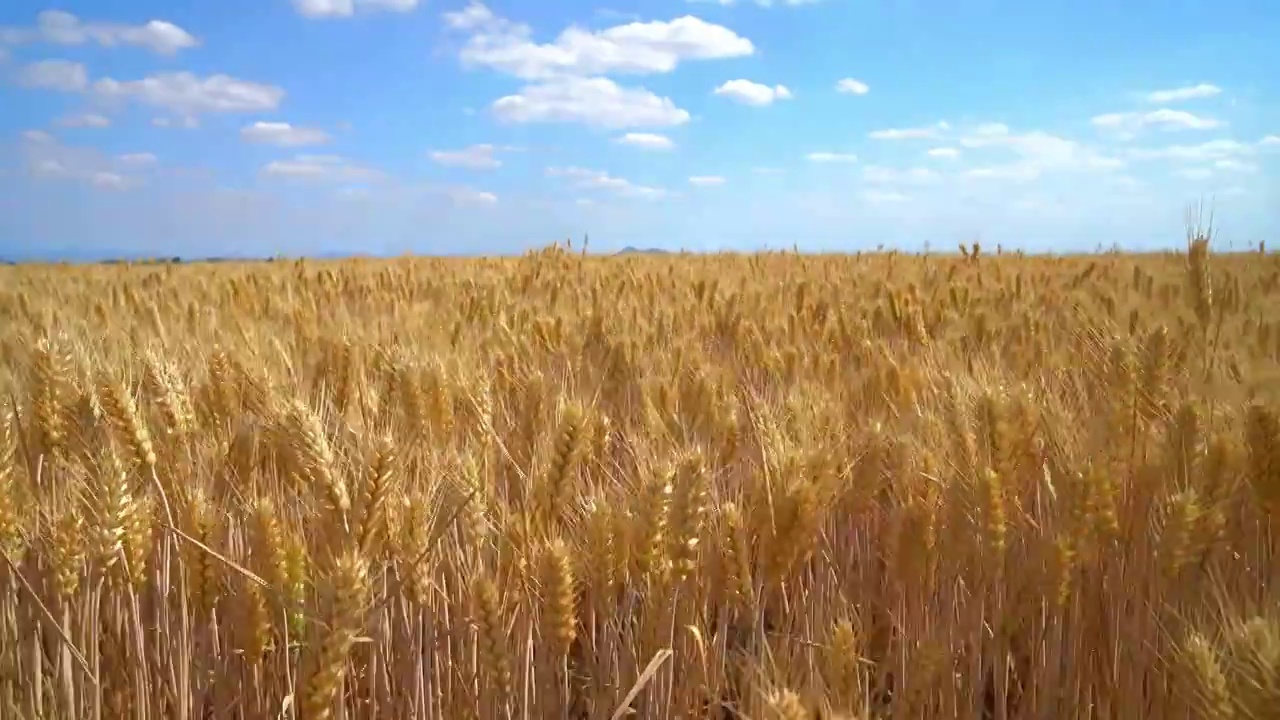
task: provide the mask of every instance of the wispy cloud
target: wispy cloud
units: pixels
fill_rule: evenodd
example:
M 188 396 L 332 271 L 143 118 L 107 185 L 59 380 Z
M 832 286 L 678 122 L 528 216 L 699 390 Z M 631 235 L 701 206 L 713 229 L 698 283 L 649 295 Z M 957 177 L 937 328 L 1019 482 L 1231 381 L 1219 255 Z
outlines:
M 1213 97 L 1221 94 L 1222 89 L 1216 85 L 1205 83 L 1200 83 L 1195 85 L 1152 91 L 1145 94 L 1146 101 L 1155 104 L 1161 104 Z
M 859 95 L 864 95 L 868 93 L 870 89 L 867 84 L 859 80 L 852 78 L 843 78 L 836 83 L 835 88 L 837 92 L 846 94 Z
M 173 55 L 182 50 L 200 46 L 200 41 L 184 29 L 170 22 L 154 19 L 139 25 L 102 22 L 85 22 L 69 12 L 57 10 L 46 10 L 39 13 L 34 27 L 0 27 L 0 44 L 44 43 L 71 46 L 93 43 L 103 47 L 131 46 L 144 48 L 160 55 Z
M 810 152 L 805 157 L 808 161 L 816 163 L 853 163 L 858 161 L 857 154 L 824 151 Z

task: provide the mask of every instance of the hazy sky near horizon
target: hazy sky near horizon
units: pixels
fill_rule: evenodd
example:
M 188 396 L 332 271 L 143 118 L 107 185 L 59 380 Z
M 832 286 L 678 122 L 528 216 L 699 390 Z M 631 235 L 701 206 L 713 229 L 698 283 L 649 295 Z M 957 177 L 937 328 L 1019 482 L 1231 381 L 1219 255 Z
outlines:
M 1280 246 L 1280 3 L 1265 1 L 974 0 L 950 3 L 903 0 L 617 0 L 538 2 L 451 0 L 232 0 L 39 3 L 11 0 L 0 5 L 0 256 L 245 255 L 328 253 L 511 253 L 590 232 L 593 249 L 609 251 L 628 245 L 706 250 L 782 247 L 834 251 L 885 247 L 953 249 L 960 241 L 1073 252 L 1116 244 L 1133 250 L 1180 246 L 1186 206 L 1212 199 L 1222 240 L 1241 248 L 1267 238 Z

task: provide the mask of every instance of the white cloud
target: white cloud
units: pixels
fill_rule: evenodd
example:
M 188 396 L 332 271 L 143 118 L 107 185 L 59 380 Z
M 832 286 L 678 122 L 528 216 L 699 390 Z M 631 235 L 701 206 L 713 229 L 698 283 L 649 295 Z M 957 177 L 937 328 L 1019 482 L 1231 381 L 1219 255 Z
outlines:
M 453 29 L 462 30 L 469 30 L 492 25 L 501 21 L 483 4 L 479 2 L 473 2 L 461 11 L 449 11 L 444 13 L 443 17 L 447 26 Z
M 1271 147 L 1280 146 L 1280 136 L 1276 135 L 1267 135 L 1259 143 L 1260 146 L 1267 147 Z
M 92 113 L 80 113 L 78 114 L 64 116 L 55 121 L 59 126 L 66 127 L 103 128 L 110 126 L 111 122 L 109 118 L 100 114 Z
M 142 166 L 155 163 L 139 163 L 130 155 L 110 157 L 93 148 L 63 145 L 52 136 L 42 131 L 29 131 L 24 133 L 21 147 L 28 172 L 36 179 L 48 181 L 68 181 L 82 183 L 103 190 L 124 190 L 142 184 L 142 178 L 129 174 Z
M 936 172 L 927 168 L 915 168 L 901 169 L 871 165 L 863 167 L 863 178 L 868 182 L 879 184 L 926 184 L 938 181 L 941 176 Z
M 869 86 L 863 82 L 853 78 L 845 78 L 838 81 L 835 86 L 836 91 L 841 93 L 857 95 L 866 95 L 869 91 Z
M 930 157 L 944 159 L 956 159 L 960 157 L 960 152 L 958 149 L 949 147 L 938 147 L 928 150 L 926 154 Z
M 721 176 L 692 176 L 688 178 L 689 184 L 699 187 L 723 186 L 727 180 Z
M 804 157 L 811 162 L 820 163 L 853 163 L 857 161 L 856 154 L 819 151 L 809 153 Z
M 465 9 L 444 14 L 448 27 L 473 33 L 460 51 L 460 60 L 466 67 L 486 67 L 524 79 L 539 80 L 568 75 L 599 75 L 613 73 L 645 74 L 671 72 L 683 61 L 731 58 L 752 55 L 755 49 L 752 43 L 724 26 L 706 22 L 694 16 L 684 16 L 668 21 L 632 22 L 595 32 L 575 25 L 565 29 L 551 43 L 538 43 L 532 39 L 532 30 L 528 25 L 512 22 L 497 16 L 481 3 L 474 2 Z
M 1015 133 L 1006 125 L 999 123 L 986 123 L 978 126 L 960 137 L 959 142 L 963 147 L 972 148 L 1000 149 L 1013 153 L 1018 159 L 1013 162 L 971 169 L 966 175 L 972 178 L 1032 181 L 1047 172 L 1078 171 L 1108 172 L 1125 167 L 1125 160 L 1103 154 L 1095 149 L 1078 142 L 1040 131 Z
M 314 19 L 349 17 L 355 15 L 356 0 L 292 0 L 292 4 L 296 12 L 303 17 Z
M 34 62 L 23 66 L 17 74 L 17 82 L 23 87 L 55 90 L 66 92 L 75 92 L 83 90 L 88 84 L 88 75 L 84 64 L 65 60 L 54 59 Z
M 324 130 L 313 128 L 295 127 L 286 122 L 257 121 L 250 125 L 243 127 L 240 132 L 242 140 L 253 143 L 274 145 L 282 147 L 295 147 L 329 143 L 332 137 Z
M 945 121 L 941 121 L 931 126 L 908 128 L 894 128 L 872 131 L 868 133 L 868 138 L 879 140 L 902 140 L 925 139 L 937 139 L 942 131 L 948 130 L 951 126 Z
M 1099 167 L 1117 167 L 1120 161 L 1104 158 L 1081 143 L 1041 131 L 1015 133 L 1001 123 L 988 123 L 974 128 L 973 132 L 960 138 L 960 145 L 966 147 L 1003 147 L 1019 155 L 1062 167 L 1073 165 L 1095 165 Z
M 28 168 L 33 176 L 44 179 L 70 177 L 70 174 L 65 167 L 60 161 L 53 159 L 38 159 L 29 161 Z
M 621 86 L 605 77 L 585 78 L 567 77 L 522 87 L 519 93 L 497 99 L 492 106 L 493 113 L 501 120 L 518 123 L 551 122 L 574 122 L 609 128 L 674 126 L 689 122 L 690 116 L 688 112 L 676 106 L 671 99 L 659 96 L 643 88 Z
M 269 176 L 329 182 L 363 182 L 381 179 L 384 175 L 381 171 L 356 164 L 342 157 L 331 155 L 298 155 L 290 160 L 271 161 L 261 169 L 262 174 Z
M 199 127 L 199 119 L 191 116 L 187 116 L 175 119 L 167 117 L 157 117 L 152 119 L 151 124 L 156 127 L 161 127 L 165 128 L 174 127 L 180 127 L 186 129 L 193 129 Z
M 1145 98 L 1148 102 L 1160 104 L 1212 97 L 1222 93 L 1221 88 L 1211 84 L 1201 83 L 1196 85 L 1177 88 L 1153 91 L 1146 94 Z
M 354 16 L 356 12 L 411 12 L 419 6 L 419 0 L 293 0 L 293 5 L 298 14 L 311 19 L 334 18 L 345 18 Z
M 1218 128 L 1225 124 L 1219 120 L 1198 116 L 1189 112 L 1165 108 L 1144 113 L 1136 112 L 1122 112 L 1102 114 L 1091 118 L 1091 124 L 1098 129 L 1116 133 L 1131 138 L 1140 131 L 1149 127 L 1164 130 L 1204 130 Z
M 146 48 L 159 55 L 172 55 L 181 50 L 198 46 L 200 41 L 182 28 L 167 21 L 152 20 L 140 25 L 97 22 L 83 22 L 71 13 L 55 10 L 46 10 L 38 14 L 35 28 L 0 28 L 0 41 L 17 44 L 40 42 L 62 45 L 81 45 L 92 42 L 104 47 L 130 46 Z
M 650 150 L 669 150 L 674 148 L 674 143 L 669 137 L 660 134 L 639 132 L 628 132 L 616 139 L 618 143 Z
M 127 165 L 138 166 L 152 165 L 158 162 L 157 156 L 152 153 L 145 152 L 139 153 L 129 153 L 118 155 L 117 158 L 120 162 Z
M 131 81 L 120 81 L 110 78 L 103 78 L 93 83 L 92 90 L 95 95 L 105 100 L 132 100 L 142 104 L 168 110 L 184 118 L 204 113 L 260 112 L 277 109 L 286 92 L 280 87 L 243 80 L 222 74 L 201 77 L 189 72 L 177 72 L 161 74 Z
M 1041 170 L 1032 164 L 1022 163 L 1012 163 L 1008 164 L 972 168 L 964 172 L 965 177 L 972 179 L 987 180 L 1008 180 L 1022 182 L 1028 182 L 1038 179 L 1042 174 Z
M 394 12 L 407 12 L 417 8 L 420 3 L 419 0 L 357 0 L 357 7 L 365 6 L 371 9 L 376 9 Z
M 609 191 L 624 197 L 636 197 L 646 199 L 654 199 L 666 196 L 668 192 L 661 188 L 635 184 L 623 178 L 613 177 L 606 172 L 571 166 L 569 167 L 548 167 L 544 173 L 549 177 L 568 179 L 576 189 L 597 189 Z
M 1257 172 L 1258 168 L 1257 164 L 1231 159 L 1222 159 L 1214 162 L 1214 167 L 1219 170 L 1223 170 L 1233 172 L 1252 173 Z
M 88 179 L 93 186 L 104 189 L 119 190 L 123 190 L 128 188 L 130 184 L 129 180 L 122 175 L 113 172 L 105 171 L 99 171 L 91 174 Z
M 753 44 L 729 29 L 689 15 L 668 21 L 632 22 L 596 31 L 572 24 L 549 43 L 538 43 L 530 26 L 498 16 L 482 3 L 473 0 L 467 7 L 443 14 L 445 25 L 468 35 L 458 55 L 464 67 L 483 67 L 531 81 L 515 93 L 496 99 L 490 107 L 499 120 L 518 123 L 551 122 L 574 122 L 605 128 L 664 127 L 687 123 L 691 116 L 672 101 L 641 87 L 620 86 L 606 74 L 646 74 L 671 72 L 683 61 L 739 57 L 754 54 Z
M 970 133 L 970 137 L 986 139 L 1009 137 L 1011 130 L 1006 124 L 995 122 L 989 122 L 977 125 Z
M 457 205 L 478 205 L 485 206 L 497 204 L 498 198 L 493 192 L 476 190 L 471 188 L 463 187 L 449 188 L 446 193 Z
M 1130 151 L 1129 156 L 1137 159 L 1166 159 L 1190 161 L 1208 161 L 1253 154 L 1254 150 L 1253 146 L 1229 139 L 1218 139 L 1194 145 L 1176 145 L 1159 148 L 1141 148 Z
M 715 95 L 727 97 L 740 103 L 755 106 L 763 106 L 771 104 L 777 100 L 790 99 L 794 96 L 785 86 L 779 84 L 772 87 L 744 79 L 735 79 L 722 84 L 713 91 Z
M 460 167 L 472 169 L 494 169 L 500 167 L 502 163 L 494 155 L 496 148 L 490 144 L 477 144 L 460 150 L 450 151 L 432 151 L 430 155 L 431 159 L 438 164 L 450 167 Z

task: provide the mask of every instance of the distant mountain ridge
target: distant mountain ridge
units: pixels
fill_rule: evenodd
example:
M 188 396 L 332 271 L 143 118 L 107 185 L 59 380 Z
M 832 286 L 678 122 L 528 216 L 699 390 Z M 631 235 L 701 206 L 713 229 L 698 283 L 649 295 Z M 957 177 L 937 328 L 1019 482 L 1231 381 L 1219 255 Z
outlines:
M 642 249 L 631 246 L 626 246 L 616 254 L 622 255 L 633 254 L 668 254 L 667 250 L 656 248 L 646 248 Z

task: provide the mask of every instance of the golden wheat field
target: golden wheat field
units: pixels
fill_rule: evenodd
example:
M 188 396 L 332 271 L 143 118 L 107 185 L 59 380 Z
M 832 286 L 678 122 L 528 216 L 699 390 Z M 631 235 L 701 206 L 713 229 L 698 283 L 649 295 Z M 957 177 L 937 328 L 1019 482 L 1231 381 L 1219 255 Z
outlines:
M 588 257 L 558 245 L 512 259 L 420 259 L 0 268 L 0 549 L 0 716 L 7 718 L 443 718 L 731 718 L 1254 719 L 1280 716 L 1280 257 L 1256 252 L 1217 256 L 1196 236 L 1182 253 L 1049 258 L 1004 254 L 814 256 L 794 255 Z

